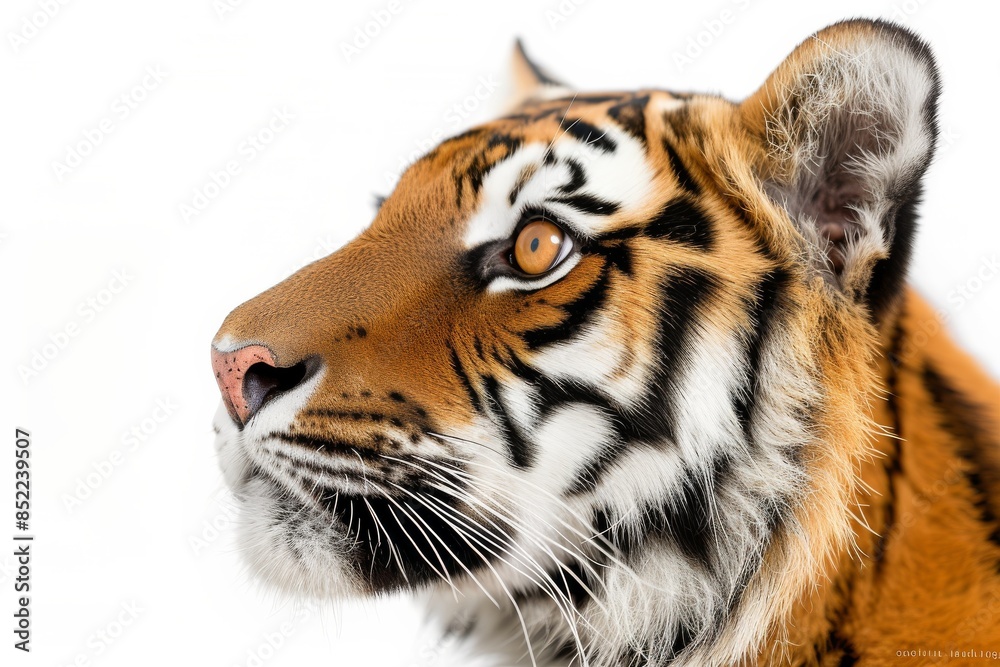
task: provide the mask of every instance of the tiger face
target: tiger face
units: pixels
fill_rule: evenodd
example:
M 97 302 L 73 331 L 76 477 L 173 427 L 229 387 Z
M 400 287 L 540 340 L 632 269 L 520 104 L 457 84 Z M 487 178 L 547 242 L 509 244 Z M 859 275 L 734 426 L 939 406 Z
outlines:
M 885 23 L 854 21 L 833 26 L 803 43 L 746 102 L 659 90 L 577 95 L 546 77 L 518 51 L 519 99 L 507 116 L 447 140 L 410 167 L 360 237 L 230 312 L 212 344 L 212 364 L 224 401 L 216 420 L 217 448 L 228 483 L 243 504 L 242 549 L 260 576 L 286 589 L 324 597 L 367 596 L 394 590 L 454 590 L 517 614 L 526 635 L 556 637 L 553 646 L 611 664 L 627 655 L 738 659 L 788 607 L 779 601 L 814 581 L 815 573 L 800 563 L 819 561 L 849 538 L 844 508 L 854 491 L 852 469 L 868 449 L 871 366 L 881 326 L 898 302 L 913 224 L 913 204 L 935 140 L 936 73 L 925 47 L 909 34 Z

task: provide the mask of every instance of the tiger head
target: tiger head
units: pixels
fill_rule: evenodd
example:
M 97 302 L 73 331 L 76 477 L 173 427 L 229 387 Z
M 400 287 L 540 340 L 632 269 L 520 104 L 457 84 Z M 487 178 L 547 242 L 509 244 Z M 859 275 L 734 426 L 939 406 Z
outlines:
M 488 599 L 520 616 L 528 636 L 543 635 L 598 664 L 630 664 L 628 655 L 726 665 L 750 651 L 818 576 L 819 564 L 850 540 L 849 514 L 856 462 L 868 452 L 881 342 L 903 290 L 921 181 L 936 141 L 937 72 L 925 44 L 889 23 L 858 20 L 833 25 L 803 42 L 745 102 L 660 90 L 576 95 L 515 51 L 517 99 L 508 115 L 445 141 L 410 167 L 360 237 L 230 312 L 212 343 L 212 363 L 224 402 L 216 420 L 217 446 L 228 483 L 243 505 L 242 549 L 258 574 L 285 589 L 326 597 L 367 596 L 400 589 L 459 590 L 468 600 Z

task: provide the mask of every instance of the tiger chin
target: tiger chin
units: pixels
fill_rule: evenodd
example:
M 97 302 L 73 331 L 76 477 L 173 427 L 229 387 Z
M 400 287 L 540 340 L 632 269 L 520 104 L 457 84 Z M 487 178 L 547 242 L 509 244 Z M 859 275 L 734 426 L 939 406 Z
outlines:
M 745 101 L 654 89 L 594 94 L 573 92 L 514 50 L 515 98 L 505 116 L 443 142 L 409 168 L 360 237 L 230 312 L 212 344 L 212 365 L 224 400 L 216 421 L 217 447 L 227 481 L 241 502 L 245 559 L 263 579 L 303 595 L 337 599 L 408 591 L 423 595 L 446 640 L 464 655 L 455 664 L 635 666 L 919 664 L 902 650 L 1000 649 L 1000 448 L 996 436 L 998 386 L 949 340 L 936 313 L 905 283 L 924 176 L 937 144 L 938 73 L 929 47 L 903 27 L 880 21 L 851 19 L 808 37 Z

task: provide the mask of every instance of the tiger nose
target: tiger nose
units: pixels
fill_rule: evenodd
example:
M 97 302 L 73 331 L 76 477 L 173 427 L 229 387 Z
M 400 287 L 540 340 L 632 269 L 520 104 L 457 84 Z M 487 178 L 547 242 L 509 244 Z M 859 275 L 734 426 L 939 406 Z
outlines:
M 268 347 L 261 345 L 249 345 L 230 352 L 219 351 L 213 346 L 211 355 L 213 368 L 223 401 L 231 418 L 241 426 L 245 425 L 260 409 L 266 401 L 299 385 L 306 376 L 306 362 L 301 362 L 290 367 L 277 367 L 274 355 Z

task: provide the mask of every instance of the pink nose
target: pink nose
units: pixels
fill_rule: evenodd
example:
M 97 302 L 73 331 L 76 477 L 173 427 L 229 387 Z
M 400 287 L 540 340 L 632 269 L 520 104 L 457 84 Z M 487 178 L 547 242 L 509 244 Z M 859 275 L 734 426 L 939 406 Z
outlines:
M 234 421 L 244 426 L 268 399 L 299 384 L 305 375 L 305 364 L 301 363 L 289 368 L 278 368 L 272 351 L 262 345 L 250 345 L 231 352 L 221 352 L 212 347 L 212 366 L 227 410 Z

